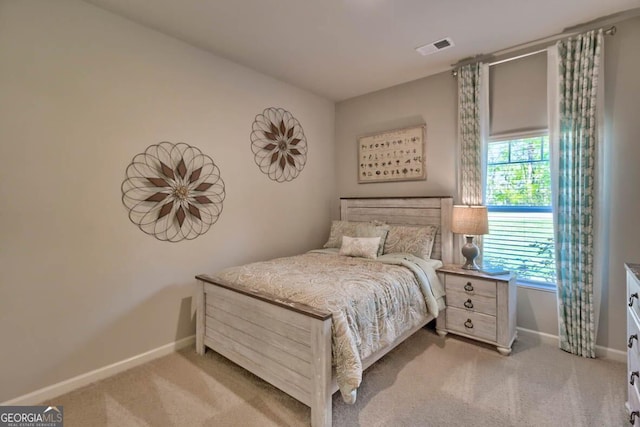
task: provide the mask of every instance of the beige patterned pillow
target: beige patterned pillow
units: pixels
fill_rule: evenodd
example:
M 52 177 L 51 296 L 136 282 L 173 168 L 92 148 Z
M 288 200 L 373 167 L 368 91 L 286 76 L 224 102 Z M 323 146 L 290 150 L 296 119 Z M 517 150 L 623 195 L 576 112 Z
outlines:
M 356 228 L 356 233 L 355 237 L 380 237 L 380 241 L 378 250 L 377 255 L 380 256 L 383 254 L 384 248 L 385 243 L 389 229 L 389 227 L 385 225 L 377 225 L 374 223 L 359 223 Z
M 329 239 L 324 245 L 324 248 L 340 248 L 342 243 L 342 237 L 345 236 L 356 237 L 356 229 L 359 223 L 355 222 L 344 221 L 334 220 L 332 222 Z
M 384 246 L 384 254 L 393 253 L 409 253 L 424 259 L 430 259 L 433 246 L 438 228 L 437 226 L 430 225 L 428 226 L 389 226 L 389 231 Z
M 339 253 L 342 255 L 354 257 L 360 257 L 372 259 L 377 259 L 378 248 L 380 245 L 380 237 L 357 237 L 353 238 L 348 236 L 343 236 L 342 243 Z

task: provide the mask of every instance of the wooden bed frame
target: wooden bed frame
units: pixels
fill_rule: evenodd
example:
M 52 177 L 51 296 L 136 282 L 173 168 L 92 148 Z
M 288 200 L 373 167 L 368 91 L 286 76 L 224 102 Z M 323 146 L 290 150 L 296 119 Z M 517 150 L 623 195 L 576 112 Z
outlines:
M 220 283 L 205 275 L 198 275 L 198 288 L 196 303 L 196 353 L 203 355 L 208 347 L 258 376 L 311 408 L 311 423 L 313 427 L 323 427 L 332 425 L 332 394 L 338 389 L 331 363 L 331 314 L 322 312 L 312 307 L 286 300 L 270 298 L 266 295 L 242 289 L 228 283 Z M 446 264 L 452 262 L 453 237 L 450 228 L 450 221 L 453 202 L 451 197 L 416 197 L 412 198 L 341 198 L 341 219 L 351 221 L 366 221 L 377 220 L 396 225 L 427 225 L 432 224 L 440 226 L 431 258 L 440 259 Z M 406 333 L 392 344 L 362 361 L 364 370 L 419 329 L 434 319 L 431 315 L 421 324 Z

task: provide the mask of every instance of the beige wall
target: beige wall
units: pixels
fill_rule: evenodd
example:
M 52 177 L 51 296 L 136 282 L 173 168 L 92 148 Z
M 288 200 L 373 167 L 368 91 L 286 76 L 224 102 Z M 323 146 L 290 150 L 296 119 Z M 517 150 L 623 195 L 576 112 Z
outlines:
M 452 195 L 455 189 L 455 143 L 456 121 L 456 80 L 448 73 L 442 73 L 431 77 L 418 80 L 341 102 L 336 105 L 336 173 L 339 196 L 399 196 Z M 426 123 L 426 163 L 427 181 L 357 184 L 357 137 L 370 133 L 409 126 Z
M 624 262 L 640 262 L 640 228 L 639 224 L 640 210 L 640 119 L 639 109 L 640 91 L 640 17 L 616 24 L 618 32 L 612 37 L 605 37 L 605 134 L 608 145 L 610 162 L 605 166 L 609 172 L 609 230 L 610 234 L 609 269 L 609 280 L 602 299 L 598 342 L 605 346 L 621 349 L 625 349 L 626 337 L 626 299 Z
M 237 65 L 79 1 L 0 1 L 0 402 L 150 350 L 195 333 L 191 305 L 195 275 L 242 262 L 295 253 L 320 246 L 326 238 L 335 193 L 334 160 L 334 103 Z M 228 191 L 221 217 L 208 233 L 190 242 L 166 243 L 144 234 L 128 220 L 119 189 L 132 156 L 163 140 L 192 144 L 211 156 L 220 168 Z M 308 139 L 309 159 L 300 177 L 289 183 L 274 183 L 259 171 L 254 162 L 249 137 L 254 116 L 271 105 L 286 108 L 300 120 Z
M 455 195 L 456 141 L 456 82 L 448 72 L 436 75 L 341 102 L 336 105 L 336 172 L 339 195 L 356 196 L 399 195 Z M 618 33 L 613 37 L 606 37 L 606 62 L 605 79 L 607 126 L 605 130 L 611 145 L 609 170 L 610 186 L 610 271 L 608 283 L 605 284 L 601 307 L 598 340 L 599 345 L 620 350 L 625 349 L 625 297 L 623 261 L 640 262 L 640 229 L 637 225 L 637 217 L 640 212 L 640 124 L 637 105 L 640 92 L 638 73 L 640 65 L 640 19 L 636 18 L 617 25 Z M 373 184 L 356 184 L 356 139 L 358 135 L 423 122 L 427 124 L 428 181 L 416 182 Z M 557 313 L 555 293 L 520 287 L 518 298 L 518 326 L 557 336 Z M 507 72 L 511 83 L 518 80 L 514 73 L 519 69 L 526 74 L 531 68 L 525 62 L 502 69 Z M 531 66 L 545 73 L 544 62 L 537 58 L 530 58 Z M 501 131 L 507 130 L 507 125 L 498 124 Z M 500 93 L 504 98 L 509 93 Z M 541 123 L 547 119 L 540 117 Z

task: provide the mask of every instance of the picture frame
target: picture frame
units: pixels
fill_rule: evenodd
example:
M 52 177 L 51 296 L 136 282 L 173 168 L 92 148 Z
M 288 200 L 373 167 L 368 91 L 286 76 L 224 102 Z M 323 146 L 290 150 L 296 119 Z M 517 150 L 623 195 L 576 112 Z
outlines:
M 365 135 L 358 137 L 358 183 L 369 183 L 401 181 L 426 180 L 426 159 L 425 155 L 426 141 L 426 124 Z

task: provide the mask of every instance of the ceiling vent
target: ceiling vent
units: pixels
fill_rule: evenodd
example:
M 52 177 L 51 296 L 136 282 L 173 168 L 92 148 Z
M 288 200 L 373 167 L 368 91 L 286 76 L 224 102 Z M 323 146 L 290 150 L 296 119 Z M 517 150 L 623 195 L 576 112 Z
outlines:
M 437 41 L 414 49 L 419 53 L 424 56 L 432 54 L 449 48 L 455 46 L 451 38 L 448 37 Z

